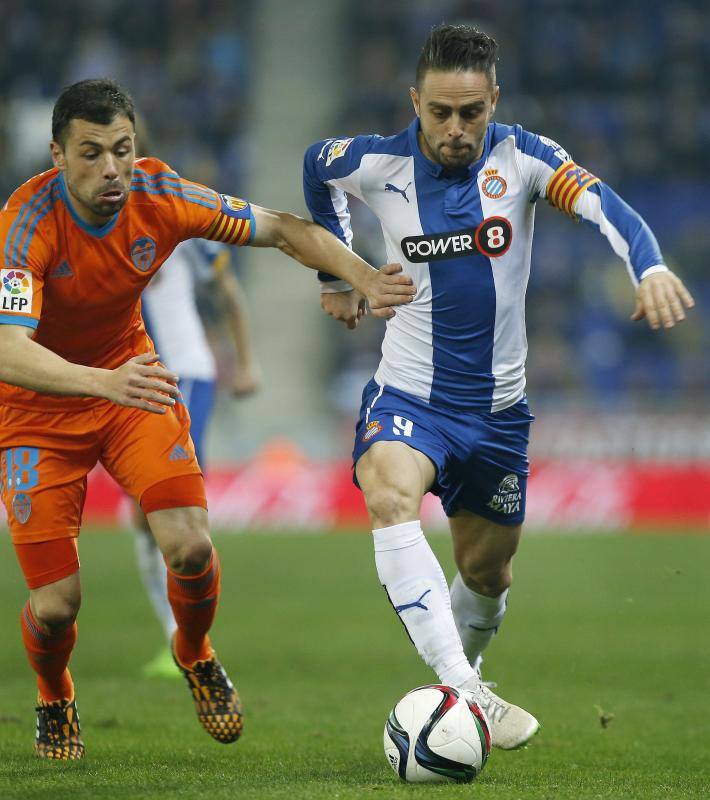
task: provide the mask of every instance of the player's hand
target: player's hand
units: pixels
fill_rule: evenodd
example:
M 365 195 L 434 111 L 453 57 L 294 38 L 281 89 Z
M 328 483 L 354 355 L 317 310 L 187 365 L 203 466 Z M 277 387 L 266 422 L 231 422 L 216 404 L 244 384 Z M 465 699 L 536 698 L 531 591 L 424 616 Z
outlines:
M 413 299 L 416 291 L 410 276 L 403 274 L 401 265 L 397 263 L 391 263 L 383 266 L 378 270 L 372 272 L 368 279 L 365 295 L 373 315 L 389 319 L 395 316 L 394 306 L 410 303 Z
M 158 354 L 148 352 L 132 358 L 119 367 L 106 372 L 106 380 L 102 396 L 120 405 L 139 408 L 149 412 L 161 414 L 166 412 L 167 408 L 175 404 L 175 398 L 181 396 L 177 386 L 178 376 L 158 363 Z
M 261 378 L 261 372 L 258 366 L 254 364 L 238 367 L 233 378 L 231 393 L 234 398 L 243 398 L 253 394 L 260 390 L 262 381 Z
M 361 318 L 367 314 L 367 308 L 365 298 L 355 289 L 346 291 L 330 293 L 321 293 L 320 298 L 321 306 L 324 311 L 336 320 L 344 323 L 348 329 L 355 329 L 358 325 Z
M 661 327 L 672 328 L 677 323 L 685 319 L 684 307 L 688 309 L 693 308 L 695 304 L 692 296 L 678 277 L 672 271 L 653 273 L 642 280 L 637 288 L 635 309 L 631 316 L 631 320 L 638 321 L 646 317 L 651 328 L 655 330 Z

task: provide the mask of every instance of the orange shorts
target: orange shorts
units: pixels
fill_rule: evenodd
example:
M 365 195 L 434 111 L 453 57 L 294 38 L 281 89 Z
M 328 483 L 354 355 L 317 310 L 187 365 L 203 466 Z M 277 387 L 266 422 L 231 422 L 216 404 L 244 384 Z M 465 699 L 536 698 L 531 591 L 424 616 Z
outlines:
M 139 502 L 148 489 L 156 486 L 155 504 L 147 510 L 198 504 L 206 507 L 200 469 L 189 432 L 190 418 L 185 406 L 179 402 L 162 415 L 116 405 L 107 401 L 100 401 L 79 411 L 45 413 L 0 406 L 0 475 L 2 479 L 2 498 L 6 508 L 13 544 L 24 544 L 78 536 L 86 491 L 88 473 L 99 461 L 129 495 Z M 194 475 L 201 481 L 175 481 L 172 493 L 164 490 L 171 485 L 170 479 Z

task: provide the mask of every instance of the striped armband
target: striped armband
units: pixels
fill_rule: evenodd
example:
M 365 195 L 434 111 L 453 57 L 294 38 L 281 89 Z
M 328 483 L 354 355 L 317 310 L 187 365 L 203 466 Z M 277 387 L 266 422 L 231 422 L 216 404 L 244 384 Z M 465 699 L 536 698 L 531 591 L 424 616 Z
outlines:
M 548 202 L 554 207 L 573 217 L 575 216 L 575 206 L 578 199 L 588 187 L 601 180 L 572 161 L 566 161 L 553 174 L 547 184 L 546 193 Z
M 253 230 L 253 216 L 250 205 L 247 201 L 227 195 L 220 194 L 221 206 L 217 216 L 203 238 L 233 245 L 244 245 L 250 240 Z

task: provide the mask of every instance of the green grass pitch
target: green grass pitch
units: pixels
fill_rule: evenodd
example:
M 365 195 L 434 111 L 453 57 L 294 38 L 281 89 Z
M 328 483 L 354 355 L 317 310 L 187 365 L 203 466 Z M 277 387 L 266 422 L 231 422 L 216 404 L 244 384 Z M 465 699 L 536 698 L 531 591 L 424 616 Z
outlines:
M 230 747 L 213 742 L 198 726 L 186 686 L 179 682 L 142 679 L 140 669 L 162 642 L 139 584 L 130 536 L 86 530 L 81 539 L 84 597 L 73 667 L 87 756 L 82 763 L 40 763 L 32 753 L 34 681 L 23 652 L 17 618 L 26 593 L 7 536 L 0 538 L 0 626 L 4 633 L 0 659 L 0 797 L 45 800 L 147 798 L 334 798 L 473 797 L 486 800 L 709 798 L 710 794 L 710 581 L 710 536 L 527 536 L 516 562 L 516 580 L 505 625 L 486 658 L 486 677 L 498 681 L 500 694 L 534 711 L 544 728 L 525 751 L 494 753 L 474 786 L 409 786 L 399 783 L 382 756 L 382 730 L 387 713 L 405 691 L 434 679 L 412 648 L 378 584 L 367 535 L 216 535 L 224 566 L 223 597 L 212 640 L 241 693 L 247 714 L 244 737 Z M 448 538 L 430 537 L 450 576 L 452 565 Z

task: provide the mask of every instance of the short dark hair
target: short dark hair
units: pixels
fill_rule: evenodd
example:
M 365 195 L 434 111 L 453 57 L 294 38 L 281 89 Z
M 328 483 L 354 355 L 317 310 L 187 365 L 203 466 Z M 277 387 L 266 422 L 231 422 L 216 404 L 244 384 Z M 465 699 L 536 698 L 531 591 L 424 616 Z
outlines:
M 462 24 L 458 25 L 441 24 L 432 29 L 422 49 L 416 68 L 416 84 L 420 86 L 426 72 L 430 70 L 441 71 L 474 71 L 487 73 L 493 85 L 495 81 L 495 63 L 497 59 L 498 45 L 494 39 L 476 27 Z
M 135 110 L 132 98 L 118 83 L 109 79 L 86 79 L 63 89 L 54 105 L 52 119 L 52 134 L 53 140 L 63 145 L 66 129 L 71 121 L 76 118 L 103 125 L 109 125 L 118 114 L 125 114 L 135 126 Z

